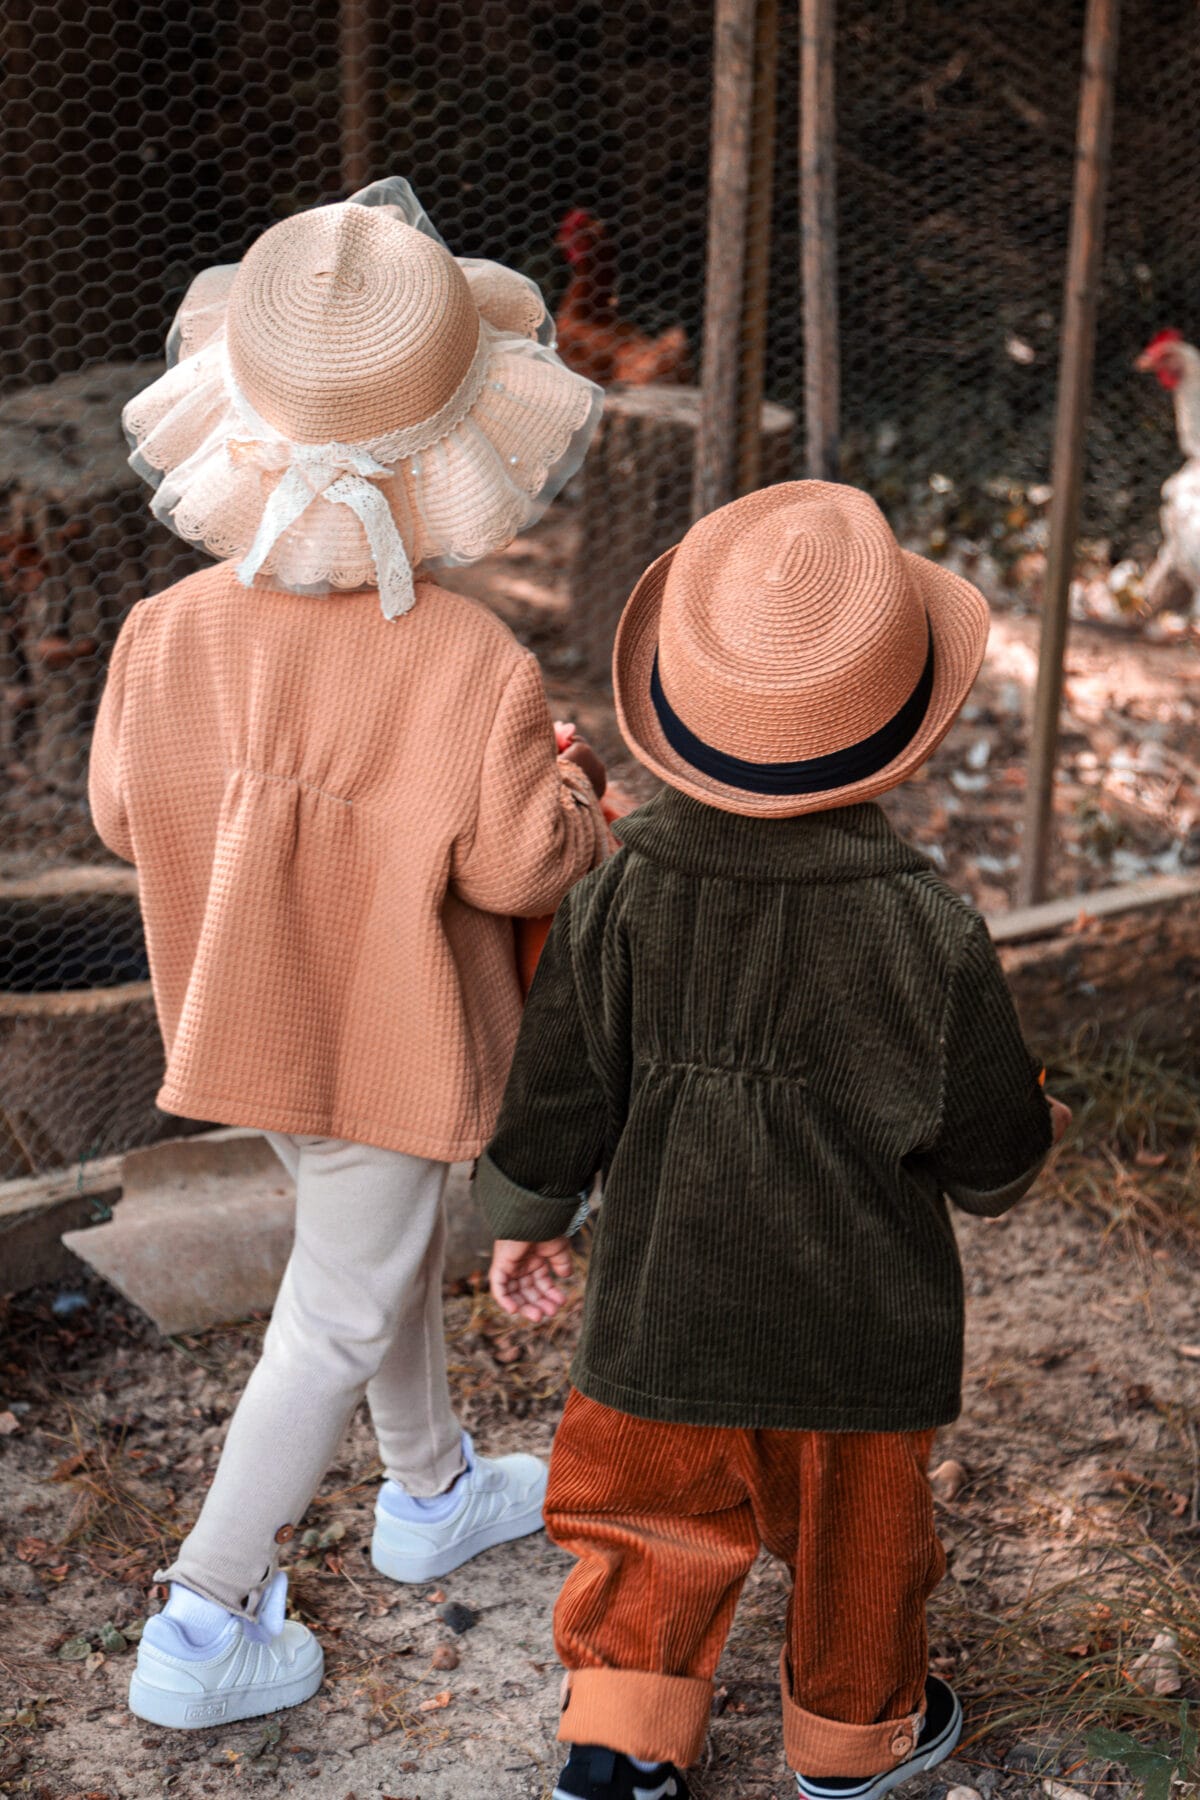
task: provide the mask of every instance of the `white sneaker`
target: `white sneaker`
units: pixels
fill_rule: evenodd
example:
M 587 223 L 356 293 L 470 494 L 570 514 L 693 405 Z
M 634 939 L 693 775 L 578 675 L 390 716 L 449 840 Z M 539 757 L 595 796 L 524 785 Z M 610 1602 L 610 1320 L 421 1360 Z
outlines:
M 135 1715 L 158 1726 L 189 1730 L 255 1717 L 299 1704 L 316 1693 L 323 1676 L 323 1651 L 310 1629 L 285 1617 L 287 1575 L 279 1570 L 265 1594 L 257 1620 L 251 1623 L 175 1586 L 166 1609 L 146 1621 L 130 1686 L 129 1705 Z
M 385 1483 L 376 1505 L 371 1558 L 376 1569 L 395 1580 L 416 1584 L 443 1576 L 489 1548 L 542 1529 L 542 1510 L 548 1478 L 548 1467 L 535 1457 L 519 1453 L 492 1459 L 475 1456 L 464 1433 L 468 1466 L 451 1493 L 459 1499 L 450 1511 L 427 1520 L 413 1516 L 413 1504 L 393 1482 Z M 389 1509 L 389 1490 L 405 1516 Z

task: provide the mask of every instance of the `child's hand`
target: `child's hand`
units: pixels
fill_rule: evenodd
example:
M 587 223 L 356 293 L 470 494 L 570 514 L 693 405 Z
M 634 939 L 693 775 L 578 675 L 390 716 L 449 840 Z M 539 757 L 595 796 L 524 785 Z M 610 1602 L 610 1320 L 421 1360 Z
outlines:
M 1052 1131 L 1053 1135 L 1052 1141 L 1055 1146 L 1062 1140 L 1072 1120 L 1072 1113 L 1071 1108 L 1048 1094 L 1046 1097 L 1051 1110 Z
M 559 756 L 580 766 L 588 778 L 598 798 L 602 798 L 607 788 L 607 772 L 604 764 L 587 740 L 581 736 L 573 722 L 554 721 L 556 748 Z
M 573 1272 L 569 1238 L 558 1237 L 538 1244 L 514 1240 L 497 1240 L 494 1245 L 489 1280 L 491 1294 L 501 1308 L 510 1315 L 519 1315 L 533 1322 L 551 1319 L 564 1302 L 565 1297 L 555 1280 L 567 1280 Z

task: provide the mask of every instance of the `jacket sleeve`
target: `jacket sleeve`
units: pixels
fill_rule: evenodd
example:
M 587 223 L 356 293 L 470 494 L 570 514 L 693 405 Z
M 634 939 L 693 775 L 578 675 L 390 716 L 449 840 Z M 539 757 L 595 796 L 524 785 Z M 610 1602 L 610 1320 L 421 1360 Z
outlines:
M 128 862 L 135 861 L 123 783 L 122 750 L 122 728 L 125 710 L 127 669 L 137 613 L 135 609 L 125 621 L 111 655 L 105 687 L 96 719 L 90 753 L 88 794 L 93 823 L 100 838 L 115 855 Z
M 556 756 L 553 730 L 537 661 L 526 653 L 518 663 L 501 696 L 485 749 L 474 829 L 470 841 L 456 846 L 450 879 L 459 897 L 483 911 L 514 916 L 540 917 L 552 913 L 571 885 L 605 857 L 608 836 L 597 798 L 581 768 Z
M 929 1160 L 944 1192 L 966 1212 L 995 1217 L 1014 1205 L 1030 1188 L 1053 1146 L 1050 1108 L 1039 1083 L 1040 1064 L 1027 1051 L 1000 963 L 982 918 L 975 918 L 949 987 L 943 1036 L 943 1101 L 939 1133 Z
M 607 1118 L 605 1100 L 589 1060 L 572 963 L 570 897 L 561 905 L 538 967 L 527 1003 L 496 1132 L 477 1168 L 478 1200 L 495 1237 L 535 1242 L 566 1233 L 580 1207 L 580 1196 L 602 1164 Z

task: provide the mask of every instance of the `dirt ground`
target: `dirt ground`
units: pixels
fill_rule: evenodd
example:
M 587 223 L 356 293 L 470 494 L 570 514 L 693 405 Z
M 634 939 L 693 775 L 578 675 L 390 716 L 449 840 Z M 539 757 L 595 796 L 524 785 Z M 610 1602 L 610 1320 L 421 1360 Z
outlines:
M 1132 922 L 1106 928 L 1120 1031 L 1136 1009 L 1163 1025 L 1153 1055 L 1132 1038 L 1096 1047 L 1095 1020 L 1112 1024 L 1094 967 L 1061 957 L 1051 978 L 1023 966 L 1019 981 L 1055 1073 L 1083 1109 L 1079 1139 L 1037 1194 L 1005 1222 L 961 1222 L 970 1314 L 964 1417 L 942 1436 L 934 1462 L 953 1462 L 938 1509 L 951 1570 L 932 1607 L 932 1661 L 963 1693 L 968 1721 L 961 1755 L 909 1791 L 943 1797 L 957 1783 L 983 1796 L 1134 1795 L 1126 1770 L 1085 1746 L 1089 1726 L 1129 1729 L 1143 1746 L 1172 1745 L 1183 1701 L 1200 1699 L 1200 1208 L 1197 930 L 1186 915 L 1175 937 L 1156 927 L 1153 981 L 1135 979 L 1153 934 Z M 132 1719 L 123 1700 L 154 1570 L 194 1517 L 262 1330 L 261 1322 L 168 1342 L 98 1281 L 10 1301 L 0 1323 L 0 1794 L 44 1800 L 123 1800 L 295 1792 L 323 1800 L 451 1800 L 483 1790 L 496 1800 L 548 1800 L 558 1765 L 551 1609 L 567 1560 L 541 1536 L 489 1554 L 428 1591 L 399 1588 L 373 1573 L 367 1552 L 377 1462 L 360 1416 L 291 1556 L 293 1607 L 322 1637 L 328 1677 L 317 1699 L 277 1718 L 195 1735 L 163 1732 Z M 1200 770 L 1192 759 L 1200 700 L 1200 654 L 1188 636 L 1154 639 L 1084 623 L 1072 631 L 1055 887 L 1082 890 L 1200 860 Z M 969 708 L 927 773 L 889 803 L 896 819 L 985 911 L 1012 900 L 1037 620 L 1009 595 L 999 607 L 985 674 Z M 511 1327 L 474 1291 L 447 1297 L 457 1403 L 481 1450 L 548 1449 L 562 1401 L 578 1306 L 543 1331 Z M 751 1575 L 721 1670 L 710 1739 L 694 1784 L 699 1800 L 783 1800 L 792 1790 L 781 1756 L 775 1669 L 786 1595 L 782 1570 L 763 1559 Z M 619 746 L 610 697 L 580 666 L 566 629 L 564 516 L 456 584 L 486 594 L 541 656 L 556 712 L 579 720 L 630 794 L 645 798 L 655 785 Z M 475 1617 L 461 1633 L 441 1616 L 451 1601 Z
M 0 1588 L 3 1609 L 0 1792 L 46 1800 L 128 1800 L 234 1794 L 248 1787 L 331 1800 L 450 1800 L 483 1789 L 500 1800 L 545 1800 L 553 1784 L 556 1669 L 549 1618 L 567 1559 L 541 1536 L 488 1554 L 428 1591 L 398 1587 L 372 1571 L 367 1553 L 377 1462 L 361 1415 L 310 1514 L 311 1540 L 291 1558 L 294 1610 L 321 1634 L 328 1678 L 314 1701 L 284 1715 L 208 1733 L 171 1733 L 140 1724 L 123 1705 L 134 1651 L 107 1628 L 133 1636 L 159 1554 L 188 1526 L 214 1464 L 231 1403 L 251 1367 L 261 1325 L 166 1342 L 97 1282 L 78 1311 L 61 1318 L 63 1295 L 35 1294 L 10 1304 L 3 1398 L 17 1424 L 0 1451 L 5 1466 Z M 1116 1684 L 1121 1718 L 1157 1742 L 1163 1701 L 1141 1695 L 1135 1662 L 1165 1630 L 1179 1642 L 1173 1677 L 1194 1694 L 1199 1664 L 1196 1254 L 1175 1243 L 1132 1250 L 1053 1183 L 1005 1222 L 964 1221 L 960 1231 L 970 1299 L 969 1364 L 962 1421 L 943 1434 L 935 1459 L 961 1462 L 966 1483 L 939 1511 L 951 1571 L 932 1608 L 933 1666 L 954 1678 L 968 1706 L 964 1752 L 910 1791 L 937 1794 L 962 1781 L 986 1796 L 1035 1793 L 1048 1775 L 1088 1792 L 1121 1793 L 1118 1773 L 1087 1757 L 1077 1733 L 1088 1707 L 1062 1700 L 1064 1666 L 1095 1716 L 1109 1723 Z M 448 1301 L 454 1384 L 462 1414 L 484 1451 L 550 1448 L 577 1311 L 547 1331 L 511 1327 L 483 1301 L 461 1293 Z M 701 1800 L 783 1800 L 790 1787 L 781 1755 L 774 1673 L 785 1602 L 784 1571 L 764 1558 L 752 1573 L 721 1670 L 711 1736 L 695 1785 Z M 446 1599 L 469 1609 L 477 1621 L 459 1636 L 439 1615 Z

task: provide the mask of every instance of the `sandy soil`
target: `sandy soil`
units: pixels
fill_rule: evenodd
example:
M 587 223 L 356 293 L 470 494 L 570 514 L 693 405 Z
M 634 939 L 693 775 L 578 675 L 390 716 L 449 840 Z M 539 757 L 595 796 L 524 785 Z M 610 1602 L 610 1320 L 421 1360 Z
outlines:
M 0 1664 L 13 1721 L 0 1739 L 0 1792 L 49 1800 L 229 1795 L 251 1786 L 326 1800 L 446 1800 L 484 1789 L 499 1800 L 539 1800 L 553 1786 L 556 1673 L 549 1614 L 567 1560 L 541 1536 L 487 1555 L 427 1592 L 397 1587 L 372 1572 L 367 1556 L 375 1457 L 361 1417 L 309 1518 L 325 1542 L 293 1557 L 294 1607 L 323 1637 L 329 1677 L 316 1700 L 279 1718 L 196 1735 L 165 1732 L 134 1721 L 123 1702 L 134 1651 L 99 1649 L 104 1623 L 126 1628 L 141 1618 L 158 1546 L 187 1527 L 213 1465 L 231 1403 L 251 1364 L 259 1328 L 227 1329 L 181 1343 L 163 1341 L 97 1282 L 70 1321 L 56 1320 L 48 1294 L 12 1302 L 3 1382 L 20 1428 L 6 1439 L 0 1590 L 6 1621 Z M 962 1687 L 975 1744 L 912 1792 L 939 1792 L 956 1779 L 989 1794 L 1024 1793 L 1083 1753 L 1037 1723 L 1037 1680 L 1022 1676 L 1007 1634 L 1022 1632 L 1085 1665 L 1107 1647 L 1086 1642 L 1104 1604 L 1126 1638 L 1126 1665 L 1158 1635 L 1166 1595 L 1178 1602 L 1177 1632 L 1200 1631 L 1194 1585 L 1197 1572 L 1195 1426 L 1200 1366 L 1186 1354 L 1196 1335 L 1196 1259 L 1175 1247 L 1134 1257 L 1051 1190 L 999 1224 L 965 1221 L 961 1233 L 972 1315 L 965 1413 L 938 1448 L 968 1472 L 963 1492 L 940 1512 L 952 1570 L 933 1607 L 933 1662 Z M 459 1295 L 448 1302 L 456 1394 L 483 1450 L 548 1449 L 561 1397 L 574 1317 L 545 1334 L 511 1329 L 484 1305 Z M 752 1574 L 719 1677 L 717 1713 L 695 1791 L 704 1799 L 787 1795 L 773 1673 L 785 1601 L 784 1571 L 764 1559 Z M 469 1608 L 478 1622 L 459 1636 L 438 1615 L 444 1598 Z M 81 1633 L 96 1647 L 89 1662 L 63 1661 L 59 1651 Z M 452 1671 L 431 1667 L 434 1652 L 451 1645 L 460 1659 Z M 1091 1763 L 1070 1778 L 1090 1786 L 1104 1771 Z

